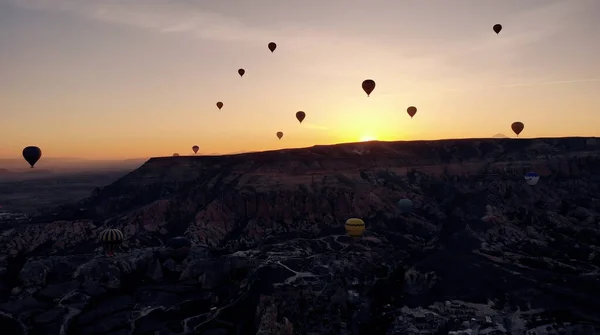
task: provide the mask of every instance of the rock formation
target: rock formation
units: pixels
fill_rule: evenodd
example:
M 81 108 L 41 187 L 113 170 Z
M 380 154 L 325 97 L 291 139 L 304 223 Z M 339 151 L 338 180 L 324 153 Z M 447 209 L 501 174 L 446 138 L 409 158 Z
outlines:
M 600 321 L 600 141 L 594 138 L 564 138 L 556 139 L 496 139 L 357 143 L 225 156 L 189 156 L 152 158 L 143 166 L 78 203 L 66 205 L 18 224 L 8 224 L 0 237 L 0 324 L 3 334 L 60 335 L 183 334 L 385 334 L 434 333 L 593 334 Z M 96 238 L 106 228 L 120 228 L 127 240 L 116 257 L 103 256 Z M 184 234 L 193 241 L 192 253 L 184 259 L 173 259 L 162 245 L 168 238 Z M 364 237 L 357 242 L 344 235 L 343 224 L 348 217 L 362 217 L 368 226 Z M 396 202 L 407 197 L 415 203 L 413 213 L 401 215 Z M 526 185 L 522 175 L 531 170 L 542 176 L 537 186 Z

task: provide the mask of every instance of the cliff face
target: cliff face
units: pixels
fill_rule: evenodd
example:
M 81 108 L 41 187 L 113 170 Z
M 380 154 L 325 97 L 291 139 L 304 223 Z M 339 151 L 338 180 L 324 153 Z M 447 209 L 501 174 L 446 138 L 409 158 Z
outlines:
M 556 323 L 581 320 L 600 322 L 600 152 L 599 138 L 562 138 L 558 139 L 498 139 L 359 143 L 227 156 L 186 156 L 151 159 L 143 166 L 77 204 L 65 206 L 2 234 L 0 256 L 4 269 L 2 288 L 6 326 L 24 327 L 40 334 L 54 334 L 62 328 L 65 334 L 152 334 L 160 329 L 165 334 L 214 332 L 247 334 L 330 333 L 401 334 L 425 327 L 433 331 L 494 328 L 498 331 L 517 333 L 525 329 L 580 331 L 587 326 Z M 128 240 L 116 258 L 97 256 L 97 234 L 108 227 L 121 229 Z M 190 257 L 174 261 L 160 246 L 162 240 L 183 234 L 195 243 Z M 368 226 L 364 238 L 356 243 L 344 235 L 343 224 L 348 217 L 362 217 Z M 412 214 L 401 214 L 396 202 L 404 197 L 414 201 Z M 529 171 L 538 172 L 541 181 L 533 187 L 526 184 L 522 176 Z

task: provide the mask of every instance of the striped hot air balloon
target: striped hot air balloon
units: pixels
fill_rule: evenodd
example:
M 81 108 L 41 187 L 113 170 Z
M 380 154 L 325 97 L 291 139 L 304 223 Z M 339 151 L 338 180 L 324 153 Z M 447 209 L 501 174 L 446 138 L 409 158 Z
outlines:
M 114 253 L 117 247 L 123 243 L 124 237 L 123 233 L 117 229 L 105 229 L 100 235 L 100 241 L 106 252 L 107 256 L 114 256 Z

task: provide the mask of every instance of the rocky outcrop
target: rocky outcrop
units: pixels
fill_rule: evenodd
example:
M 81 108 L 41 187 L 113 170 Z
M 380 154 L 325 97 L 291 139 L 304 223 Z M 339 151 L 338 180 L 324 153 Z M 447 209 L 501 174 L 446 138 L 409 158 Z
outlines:
M 4 231 L 0 239 L 1 286 L 0 325 L 11 334 L 303 334 L 512 333 L 517 334 L 594 333 L 600 321 L 600 142 L 593 138 L 566 138 L 558 139 L 498 139 L 361 143 L 226 156 L 205 156 L 156 158 L 77 204 L 65 206 Z M 120 228 L 127 240 L 116 257 L 102 256 L 96 239 L 105 228 Z M 171 256 L 162 245 L 164 240 L 182 234 L 194 242 L 190 255 L 183 259 Z M 346 237 L 342 225 L 348 217 L 362 217 L 368 230 L 359 242 Z M 414 212 L 402 215 L 396 203 L 401 197 L 413 200 Z M 542 176 L 536 186 L 524 184 L 523 175 L 532 170 Z

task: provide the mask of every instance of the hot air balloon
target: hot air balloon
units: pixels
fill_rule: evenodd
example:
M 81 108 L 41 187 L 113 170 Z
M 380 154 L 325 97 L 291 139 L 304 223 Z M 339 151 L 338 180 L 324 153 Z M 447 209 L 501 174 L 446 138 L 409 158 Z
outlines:
M 516 135 L 519 136 L 519 134 L 523 131 L 524 127 L 524 124 L 521 122 L 515 122 L 511 124 L 511 128 Z
M 529 186 L 530 185 L 533 186 L 537 184 L 539 180 L 539 176 L 537 173 L 533 172 L 530 172 L 525 175 L 525 180 Z
M 124 239 L 124 235 L 120 230 L 116 229 L 107 229 L 100 233 L 100 241 L 104 248 L 108 256 L 114 256 L 115 249 L 122 243 Z
M 493 30 L 496 34 L 500 34 L 499 33 L 502 29 L 502 25 L 500 24 L 496 24 L 493 26 Z
M 198 152 L 199 148 L 199 146 L 195 145 L 192 147 L 193 152 L 196 154 Z
M 280 139 L 282 138 L 284 134 L 282 134 L 284 133 L 280 131 L 276 133 L 276 136 Z
M 180 155 L 178 153 L 174 153 L 173 156 L 173 157 L 177 157 Z
M 243 68 L 239 68 L 241 69 L 238 69 L 238 74 L 241 76 L 239 77 L 243 77 L 244 73 L 245 75 L 245 70 Z
M 398 201 L 398 205 L 400 209 L 401 213 L 406 214 L 411 212 L 412 210 L 413 204 L 411 200 L 407 199 L 402 199 Z
M 305 118 L 306 116 L 305 112 L 301 111 L 299 111 L 296 113 L 296 117 L 299 122 L 302 123 L 302 122 Z
M 411 118 L 413 118 L 417 111 L 417 108 L 413 106 L 411 106 L 407 108 L 407 112 Z
M 277 47 L 276 43 L 274 42 L 270 42 L 268 45 L 268 49 L 273 53 Z
M 23 157 L 30 165 L 32 169 L 34 166 L 41 157 L 42 153 L 40 148 L 35 146 L 28 146 L 23 149 L 22 154 Z
M 368 95 L 366 96 L 370 96 L 376 85 L 374 81 L 371 79 L 367 79 L 362 82 L 362 87 L 365 92 Z
M 217 106 L 219 110 L 221 110 L 223 106 L 223 102 L 220 101 L 216 103 L 216 107 Z
M 345 228 L 348 235 L 353 238 L 356 239 L 360 238 L 363 234 L 365 230 L 365 224 L 363 220 L 356 218 L 349 218 L 345 223 Z

